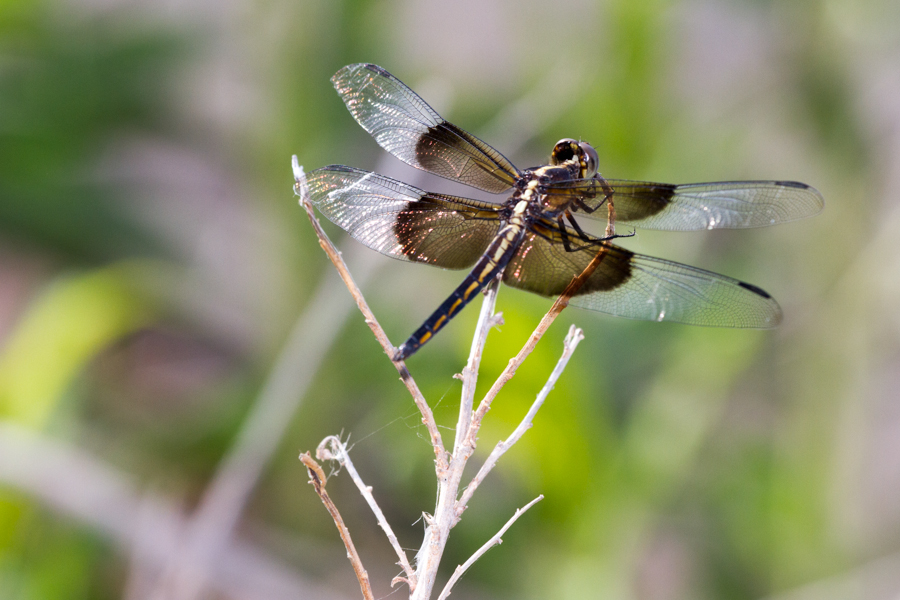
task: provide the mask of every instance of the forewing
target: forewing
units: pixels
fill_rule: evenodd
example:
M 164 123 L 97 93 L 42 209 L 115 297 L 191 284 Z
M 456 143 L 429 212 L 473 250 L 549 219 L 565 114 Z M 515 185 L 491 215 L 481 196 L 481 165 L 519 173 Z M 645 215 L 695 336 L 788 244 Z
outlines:
M 643 228 L 679 231 L 730 228 L 752 228 L 787 222 L 815 215 L 822 210 L 824 203 L 822 195 L 815 189 L 803 183 L 788 181 L 742 181 L 687 184 L 679 185 L 621 180 L 605 180 L 606 187 L 597 178 L 559 183 L 544 190 L 552 196 L 580 196 L 590 210 L 600 207 L 611 190 L 617 222 Z M 576 208 L 576 215 L 606 221 L 608 212 L 604 209 L 584 212 Z
M 520 175 L 515 166 L 496 150 L 472 135 L 444 120 L 412 90 L 384 69 L 373 64 L 355 64 L 341 68 L 332 79 L 334 86 L 357 122 L 372 135 L 380 146 L 411 166 L 493 193 L 500 193 L 509 189 Z
M 394 258 L 415 262 L 422 262 L 449 269 L 460 269 L 471 267 L 484 251 L 499 229 L 498 205 L 442 194 L 432 194 L 393 179 L 363 170 L 341 165 L 331 165 L 312 172 L 308 177 L 311 201 L 325 217 L 345 230 L 355 239 L 372 249 Z
M 519 251 L 506 268 L 503 278 L 508 285 L 550 297 L 558 296 L 588 265 L 598 253 L 602 253 L 599 265 L 570 301 L 570 305 L 632 319 L 676 322 L 697 325 L 742 328 L 772 328 L 781 321 L 781 308 L 767 293 L 756 287 L 728 277 L 674 262 L 636 254 L 607 242 L 569 252 L 556 240 L 550 241 L 529 230 Z M 547 229 L 540 232 L 553 238 L 555 233 Z

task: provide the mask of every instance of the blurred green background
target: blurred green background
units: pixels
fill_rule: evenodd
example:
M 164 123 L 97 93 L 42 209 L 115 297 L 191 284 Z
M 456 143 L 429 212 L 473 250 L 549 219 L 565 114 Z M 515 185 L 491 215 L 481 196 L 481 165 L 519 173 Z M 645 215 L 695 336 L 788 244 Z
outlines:
M 421 543 L 420 513 L 434 507 L 433 455 L 411 399 L 332 272 L 292 194 L 291 153 L 309 170 L 334 162 L 375 170 L 433 190 L 478 196 L 447 182 L 429 179 L 387 155 L 354 123 L 328 80 L 339 67 L 352 62 L 378 62 L 416 90 L 444 116 L 495 146 L 521 167 L 541 164 L 558 138 L 577 137 L 597 146 L 605 176 L 679 183 L 731 179 L 794 179 L 816 186 L 826 198 L 826 211 L 813 219 L 764 230 L 682 234 L 639 231 L 626 247 L 745 279 L 773 293 L 786 312 L 777 331 L 728 331 L 634 322 L 568 309 L 498 399 L 486 421 L 474 465 L 517 424 L 555 363 L 568 323 L 580 325 L 587 336 L 534 424 L 475 496 L 447 546 L 445 577 L 534 495 L 545 495 L 460 582 L 454 598 L 887 599 L 900 595 L 900 29 L 900 4 L 892 0 L 566 2 L 464 0 L 185 2 L 8 0 L 0 9 L 0 597 L 31 599 L 132 598 L 357 598 L 360 592 L 333 526 L 296 456 L 338 432 L 353 444 L 352 455 L 406 548 Z M 392 261 L 357 246 L 329 226 L 392 341 L 399 345 L 458 283 L 461 275 Z M 463 366 L 478 308 L 470 308 L 408 363 L 451 440 Z M 389 594 L 395 558 L 349 478 L 341 472 L 328 483 L 358 545 L 378 598 Z M 549 301 L 503 288 L 498 301 L 507 323 L 489 338 L 481 381 L 484 390 L 532 331 Z

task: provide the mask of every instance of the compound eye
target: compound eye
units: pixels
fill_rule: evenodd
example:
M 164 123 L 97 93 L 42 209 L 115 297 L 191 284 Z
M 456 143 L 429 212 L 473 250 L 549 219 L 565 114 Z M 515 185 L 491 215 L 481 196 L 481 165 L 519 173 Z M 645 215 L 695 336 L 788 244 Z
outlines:
M 597 173 L 599 166 L 599 158 L 595 149 L 589 144 L 585 142 L 578 143 L 584 158 L 584 170 L 583 177 L 588 178 L 592 177 Z
M 556 143 L 551 155 L 550 161 L 552 165 L 558 165 L 572 158 L 575 154 L 578 144 L 576 140 L 569 138 L 565 138 Z

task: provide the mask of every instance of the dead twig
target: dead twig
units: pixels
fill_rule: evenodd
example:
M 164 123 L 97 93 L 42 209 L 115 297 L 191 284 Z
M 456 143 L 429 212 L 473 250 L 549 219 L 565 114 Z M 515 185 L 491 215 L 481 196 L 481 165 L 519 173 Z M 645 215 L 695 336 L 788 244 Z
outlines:
M 502 317 L 494 313 L 499 286 L 499 279 L 494 279 L 485 290 L 485 296 L 475 331 L 468 361 L 460 376 L 462 383 L 460 417 L 458 422 L 454 444 L 454 449 L 460 447 L 467 433 L 470 424 L 477 378 L 483 351 L 488 334 L 492 328 L 502 323 Z
M 379 525 L 383 530 L 399 559 L 399 564 L 403 569 L 406 577 L 397 577 L 392 582 L 392 586 L 397 582 L 406 582 L 412 592 L 416 587 L 416 577 L 415 572 L 411 566 L 405 552 L 400 545 L 397 538 L 373 496 L 371 487 L 365 485 L 350 458 L 345 444 L 336 436 L 328 436 L 322 441 L 317 449 L 316 456 L 321 460 L 337 460 L 346 470 L 375 515 Z
M 317 462 L 307 453 L 300 454 L 300 459 L 307 468 L 310 481 L 334 521 L 347 550 L 348 555 L 357 577 L 365 600 L 375 600 L 367 573 L 362 564 L 359 556 L 351 539 L 350 534 L 337 508 L 328 495 L 325 489 L 326 478 L 323 471 Z
M 445 600 L 450 594 L 453 586 L 467 569 L 491 548 L 495 545 L 502 543 L 502 536 L 516 520 L 536 503 L 544 498 L 543 494 L 539 496 L 520 509 L 517 509 L 515 513 L 503 527 L 462 565 L 458 566 L 450 578 L 439 596 L 438 600 Z
M 438 500 L 434 516 L 425 518 L 428 525 L 425 538 L 418 556 L 417 574 L 419 585 L 411 600 L 425 600 L 430 597 L 437 570 L 450 530 L 458 521 L 471 494 L 465 495 L 465 502 L 458 501 L 461 478 L 467 461 L 474 452 L 481 423 L 497 393 L 514 375 L 518 367 L 531 352 L 552 322 L 567 305 L 569 300 L 592 274 L 600 264 L 608 251 L 606 245 L 602 247 L 580 275 L 574 278 L 541 321 L 523 348 L 502 373 L 480 404 L 477 411 L 472 411 L 473 398 L 465 394 L 474 395 L 480 348 L 483 343 L 478 335 L 473 345 L 469 363 L 475 368 L 464 373 L 464 392 L 461 402 L 459 422 L 469 421 L 463 433 L 458 429 L 447 476 L 442 478 L 439 473 Z M 488 293 L 485 303 L 491 302 L 490 309 L 484 307 L 479 318 L 478 332 L 485 327 L 493 311 L 493 300 Z M 480 481 L 475 481 L 476 488 Z

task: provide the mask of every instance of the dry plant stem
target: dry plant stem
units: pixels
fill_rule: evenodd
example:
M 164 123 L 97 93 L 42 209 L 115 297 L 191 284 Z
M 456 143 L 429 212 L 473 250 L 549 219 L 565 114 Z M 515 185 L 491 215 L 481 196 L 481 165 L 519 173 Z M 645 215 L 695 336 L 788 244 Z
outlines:
M 393 357 L 395 350 L 359 290 L 341 256 L 320 225 L 310 201 L 305 175 L 296 156 L 292 156 L 292 164 L 295 180 L 295 192 L 298 196 L 317 235 L 320 245 L 331 260 L 364 316 L 367 323 L 387 355 Z M 423 422 L 428 430 L 436 457 L 436 467 L 439 473 L 447 469 L 448 460 L 441 436 L 431 409 L 403 362 L 391 360 L 401 375 L 401 379 L 412 395 L 415 403 L 423 416 Z
M 359 556 L 352 541 L 348 530 L 337 508 L 326 492 L 325 488 L 326 478 L 320 466 L 308 453 L 302 453 L 299 458 L 307 468 L 311 483 L 314 487 L 334 521 L 347 550 L 349 558 L 359 581 L 365 600 L 374 600 L 374 596 L 372 591 L 367 573 L 362 564 Z
M 462 380 L 461 403 L 454 445 L 454 449 L 460 448 L 469 428 L 473 406 L 475 388 L 484 346 L 490 329 L 502 323 L 502 318 L 494 313 L 499 286 L 499 279 L 494 279 L 485 290 L 485 296 L 477 324 L 467 364 L 462 373 Z
M 489 472 L 493 469 L 500 457 L 522 437 L 526 431 L 532 427 L 534 418 L 558 380 L 579 343 L 584 339 L 582 330 L 572 325 L 564 341 L 564 350 L 556 366 L 524 418 L 507 440 L 498 442 L 472 481 L 466 488 L 456 506 L 457 520 L 465 510 L 470 499 Z
M 536 503 L 544 498 L 543 494 L 539 496 L 520 509 L 517 509 L 515 513 L 503 527 L 462 565 L 458 566 L 440 594 L 438 600 L 445 600 L 450 594 L 453 586 L 467 569 L 493 546 L 498 545 L 502 543 L 502 536 L 516 520 Z
M 412 592 L 416 586 L 416 576 L 403 549 L 374 498 L 371 487 L 365 485 L 350 458 L 345 445 L 335 436 L 328 436 L 322 441 L 317 449 L 316 456 L 321 460 L 337 460 L 346 470 L 375 515 L 378 522 L 396 553 L 399 559 L 399 563 L 407 577 L 397 577 L 392 584 L 398 581 L 407 583 Z

